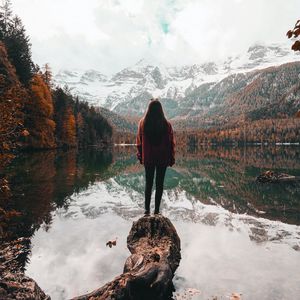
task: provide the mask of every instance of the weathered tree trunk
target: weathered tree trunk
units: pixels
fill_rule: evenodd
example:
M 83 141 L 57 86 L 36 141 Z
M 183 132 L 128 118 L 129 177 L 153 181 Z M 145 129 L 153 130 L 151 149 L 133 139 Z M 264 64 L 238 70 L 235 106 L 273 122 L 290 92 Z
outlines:
M 172 281 L 174 273 L 178 266 L 181 258 L 180 253 L 180 240 L 174 227 L 170 220 L 160 215 L 143 217 L 134 223 L 127 238 L 127 245 L 132 255 L 126 259 L 124 269 L 124 273 L 102 287 L 88 294 L 74 298 L 73 300 L 93 299 L 94 300 L 98 299 L 139 300 L 163 300 L 172 299 L 172 293 L 174 289 Z

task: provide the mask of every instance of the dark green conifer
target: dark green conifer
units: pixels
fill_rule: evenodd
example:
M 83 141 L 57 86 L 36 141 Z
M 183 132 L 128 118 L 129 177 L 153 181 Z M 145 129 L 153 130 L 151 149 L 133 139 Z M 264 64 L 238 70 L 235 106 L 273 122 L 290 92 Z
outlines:
M 17 74 L 22 84 L 28 85 L 33 75 L 34 71 L 34 65 L 31 58 L 31 45 L 29 41 L 29 38 L 26 34 L 26 32 L 21 20 L 17 15 L 13 17 L 11 9 L 11 0 L 5 0 L 3 5 L 0 8 L 0 40 L 3 41 L 6 47 L 10 61 L 14 65 Z

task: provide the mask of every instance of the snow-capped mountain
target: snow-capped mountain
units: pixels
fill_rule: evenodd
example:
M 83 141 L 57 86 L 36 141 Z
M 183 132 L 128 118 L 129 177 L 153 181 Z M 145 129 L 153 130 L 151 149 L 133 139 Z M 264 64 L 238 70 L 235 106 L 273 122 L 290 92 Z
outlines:
M 124 69 L 109 77 L 96 70 L 81 71 L 79 70 L 62 70 L 57 73 L 54 78 L 55 83 L 61 86 L 68 85 L 80 99 L 88 101 L 91 105 L 100 106 L 124 115 L 139 115 L 143 114 L 146 104 L 151 97 L 159 97 L 166 100 L 166 105 L 173 107 L 182 107 L 178 112 L 175 108 L 169 117 L 187 116 L 187 114 L 183 108 L 186 106 L 193 110 L 202 103 L 194 103 L 192 108 L 188 102 L 185 103 L 185 99 L 195 91 L 197 91 L 208 84 L 210 89 L 227 77 L 233 74 L 239 74 L 278 65 L 285 63 L 299 60 L 300 56 L 291 51 L 287 46 L 274 44 L 267 46 L 257 44 L 249 48 L 247 52 L 241 55 L 234 57 L 230 57 L 224 61 L 212 62 L 181 66 L 166 66 L 162 63 L 154 65 L 149 61 L 142 59 L 134 65 Z M 215 106 L 214 101 L 209 106 Z

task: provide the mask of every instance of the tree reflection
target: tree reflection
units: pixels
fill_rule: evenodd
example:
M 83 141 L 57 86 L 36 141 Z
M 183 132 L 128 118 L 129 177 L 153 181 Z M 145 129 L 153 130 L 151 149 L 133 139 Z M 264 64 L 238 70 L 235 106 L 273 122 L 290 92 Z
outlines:
M 110 176 L 107 172 L 112 162 L 112 151 L 86 151 L 78 154 L 76 150 L 66 151 L 50 151 L 31 153 L 25 153 L 16 158 L 12 164 L 6 169 L 6 176 L 10 184 L 10 192 L 8 205 L 5 208 L 18 212 L 17 219 L 13 222 L 7 222 L 6 231 L 6 238 L 12 240 L 21 237 L 31 237 L 35 231 L 41 227 L 48 231 L 52 223 L 52 213 L 56 208 L 63 207 L 67 207 L 70 201 L 70 197 L 74 192 L 77 193 L 86 188 L 97 180 L 101 180 Z M 20 265 L 24 268 L 30 249 L 30 243 L 28 243 L 28 250 L 25 255 L 20 256 Z
M 288 184 L 260 184 L 255 182 L 255 178 L 259 173 L 268 169 L 284 172 L 294 175 L 300 175 L 300 162 L 299 149 L 286 147 L 268 148 L 255 147 L 241 148 L 226 148 L 214 147 L 193 148 L 192 141 L 190 146 L 177 151 L 175 168 L 168 168 L 165 181 L 165 189 L 167 193 L 172 190 L 176 192 L 182 190 L 205 204 L 219 205 L 230 211 L 236 213 L 244 213 L 293 224 L 300 224 L 300 183 Z M 5 210 L 20 212 L 20 215 L 14 215 L 14 222 L 7 223 L 6 231 L 11 233 L 10 238 L 31 237 L 35 231 L 42 226 L 46 230 L 51 229 L 53 211 L 63 206 L 66 210 L 72 202 L 72 195 L 88 189 L 98 181 L 106 180 L 113 177 L 118 184 L 128 190 L 136 191 L 142 196 L 144 192 L 144 167 L 137 162 L 134 147 L 116 147 L 110 150 L 103 150 L 91 149 L 80 152 L 75 150 L 65 151 L 52 151 L 21 154 L 5 171 L 5 178 L 10 184 L 9 199 L 6 203 Z M 27 254 L 21 259 L 23 267 L 27 258 Z
M 300 224 L 300 183 L 261 184 L 256 182 L 255 178 L 262 172 L 269 169 L 300 176 L 300 162 L 299 149 L 284 147 L 267 148 L 255 147 L 241 148 L 211 147 L 195 148 L 191 145 L 177 152 L 175 168 L 168 168 L 165 180 L 165 190 L 178 189 L 183 190 L 205 204 L 217 204 L 234 213 L 244 213 L 293 224 Z M 120 174 L 116 179 L 119 183 L 140 193 L 144 191 L 144 181 L 139 178 L 144 176 L 142 168 L 130 174 Z M 132 158 L 135 158 L 135 149 L 131 149 Z

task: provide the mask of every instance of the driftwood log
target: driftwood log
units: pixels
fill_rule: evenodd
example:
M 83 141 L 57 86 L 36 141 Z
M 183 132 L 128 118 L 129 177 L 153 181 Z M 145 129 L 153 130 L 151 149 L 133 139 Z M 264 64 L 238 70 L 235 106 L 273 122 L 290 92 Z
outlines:
M 172 294 L 174 290 L 172 279 L 181 259 L 180 250 L 180 240 L 174 227 L 169 219 L 160 215 L 146 216 L 134 222 L 130 232 L 127 238 L 127 245 L 131 254 L 126 260 L 123 273 L 102 287 L 88 294 L 73 298 L 73 300 L 99 299 L 108 300 L 112 299 L 125 300 L 165 300 L 172 299 Z
M 279 173 L 272 171 L 269 170 L 264 172 L 258 176 L 257 176 L 256 180 L 259 182 L 264 183 L 268 182 L 272 183 L 283 182 L 292 182 L 299 181 L 300 179 L 299 177 L 283 173 Z

